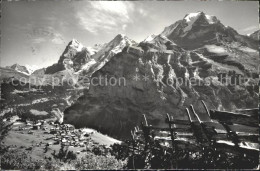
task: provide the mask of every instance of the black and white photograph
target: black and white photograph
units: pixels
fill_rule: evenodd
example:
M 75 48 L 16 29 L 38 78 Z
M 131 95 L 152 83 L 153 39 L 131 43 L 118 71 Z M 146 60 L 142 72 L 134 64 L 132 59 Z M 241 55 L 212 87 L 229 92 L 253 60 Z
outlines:
M 260 169 L 259 148 L 259 67 L 259 1 L 219 0 L 134 1 L 45 0 L 1 0 L 0 38 L 0 79 L 1 83 L 0 114 L 0 170 L 141 170 L 212 169 Z

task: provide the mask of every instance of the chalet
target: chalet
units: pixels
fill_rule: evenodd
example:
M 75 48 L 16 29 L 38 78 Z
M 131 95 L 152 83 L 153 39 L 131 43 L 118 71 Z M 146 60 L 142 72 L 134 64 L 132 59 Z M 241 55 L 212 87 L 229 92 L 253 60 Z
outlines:
M 68 130 L 66 131 L 70 130 L 68 131 L 74 131 L 75 129 L 75 127 L 73 125 L 69 124 L 64 124 L 63 129 Z
M 80 141 L 84 141 L 86 139 L 84 137 L 80 137 L 79 140 Z
M 57 145 L 61 142 L 57 141 L 56 141 L 52 144 Z
M 67 135 L 65 135 L 64 138 L 68 138 L 67 139 L 71 137 Z
M 45 125 L 47 122 L 48 121 L 42 120 L 40 121 L 42 125 Z
M 79 143 L 80 148 L 81 147 L 84 147 L 85 145 L 85 144 L 81 142 L 82 143 Z
M 144 53 L 144 49 L 143 51 L 141 47 L 132 46 L 128 46 L 127 49 L 127 53 L 130 53 L 138 56 L 142 56 Z
M 63 146 L 70 146 L 70 143 L 66 142 L 62 143 Z
M 57 134 L 58 130 L 59 129 L 53 128 L 50 129 L 50 134 Z
M 68 141 L 66 139 L 62 139 L 61 141 L 62 143 L 66 143 Z
M 39 130 L 40 129 L 40 125 L 33 125 L 33 128 L 31 129 L 35 130 Z
M 55 137 L 51 138 L 56 141 L 60 139 L 56 137 Z

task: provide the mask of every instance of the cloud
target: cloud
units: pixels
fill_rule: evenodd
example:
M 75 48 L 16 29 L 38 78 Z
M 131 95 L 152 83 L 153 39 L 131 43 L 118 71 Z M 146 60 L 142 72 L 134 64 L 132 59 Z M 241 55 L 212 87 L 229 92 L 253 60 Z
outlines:
M 88 2 L 84 7 L 83 5 L 82 9 L 76 12 L 76 17 L 78 20 L 81 27 L 86 30 L 94 34 L 96 34 L 101 31 L 110 32 L 116 30 L 120 31 L 125 29 L 127 25 L 128 24 L 132 22 L 131 19 L 131 14 L 134 10 L 134 4 L 130 2 L 114 1 L 113 2 L 109 1 L 91 1 L 93 2 Z
M 30 41 L 34 44 L 39 44 L 45 42 L 51 42 L 55 44 L 61 44 L 65 43 L 65 42 L 62 35 L 61 34 L 56 32 L 52 27 L 36 27 L 34 28 L 28 28 L 29 31 L 28 32 L 27 37 L 32 40 Z
M 148 13 L 148 12 L 143 9 L 144 8 L 139 8 L 138 12 L 144 17 L 146 17 Z
M 32 39 L 32 43 L 37 43 L 35 44 L 41 43 L 46 41 L 46 39 L 41 37 L 37 38 Z
M 43 50 L 45 46 L 46 48 L 46 44 L 50 44 L 55 45 L 65 44 L 65 41 L 62 35 L 63 34 L 58 33 L 53 27 L 49 26 L 47 26 L 37 27 L 31 24 L 27 24 L 27 25 L 19 28 L 23 30 L 24 30 L 26 34 L 26 49 L 28 49 L 31 53 L 33 55 L 37 55 L 41 53 L 42 53 L 42 48 Z

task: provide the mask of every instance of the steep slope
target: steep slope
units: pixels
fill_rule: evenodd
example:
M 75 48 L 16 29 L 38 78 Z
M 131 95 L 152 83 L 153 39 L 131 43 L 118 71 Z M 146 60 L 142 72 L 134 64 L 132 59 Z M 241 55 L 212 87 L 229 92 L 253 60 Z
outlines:
M 259 48 L 256 45 L 256 41 L 246 36 L 241 35 L 236 32 L 232 27 L 225 26 L 214 16 L 207 15 L 203 12 L 198 12 L 196 13 L 187 14 L 184 18 L 169 26 L 165 28 L 161 34 L 172 40 L 177 44 L 181 46 L 186 49 L 194 49 L 202 46 L 208 44 L 218 44 L 222 41 L 228 42 L 230 43 L 235 41 L 240 43 L 245 46 L 255 49 Z
M 149 37 L 143 41 L 139 43 L 139 46 L 143 48 L 146 51 L 152 52 L 157 51 L 166 50 L 185 51 L 173 41 L 164 36 L 165 35 L 160 34 L 160 35 Z
M 136 42 L 130 39 L 126 36 L 122 34 L 118 34 L 115 38 L 108 43 L 107 43 L 103 45 L 95 45 L 93 49 L 98 49 L 98 51 L 96 51 L 96 53 L 91 56 L 91 60 L 87 63 L 81 67 L 81 69 L 76 73 L 81 73 L 81 75 L 86 76 L 91 76 L 91 74 L 103 67 L 111 58 L 113 56 L 118 53 L 120 53 L 123 49 L 125 47 L 130 45 L 137 44 Z

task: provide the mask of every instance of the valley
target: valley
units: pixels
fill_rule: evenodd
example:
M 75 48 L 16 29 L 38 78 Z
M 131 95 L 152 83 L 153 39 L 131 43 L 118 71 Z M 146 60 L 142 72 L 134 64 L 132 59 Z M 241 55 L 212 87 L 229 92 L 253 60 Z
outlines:
M 1 108 L 0 113 L 1 121 L 1 153 L 4 157 L 4 168 L 9 168 L 15 163 L 18 169 L 23 168 L 22 162 L 16 164 L 11 153 L 17 153 L 20 161 L 25 155 L 27 163 L 35 163 L 27 169 L 68 169 L 91 169 L 97 167 L 101 169 L 126 168 L 132 156 L 122 156 L 118 153 L 129 154 L 129 141 L 133 139 L 133 129 L 139 130 L 135 127 L 143 122 L 144 114 L 149 122 L 148 127 L 163 128 L 169 125 L 164 119 L 166 115 L 183 122 L 189 121 L 186 111 L 192 104 L 202 123 L 212 122 L 205 110 L 205 104 L 210 110 L 231 114 L 235 113 L 244 116 L 248 109 L 258 108 L 259 90 L 259 77 L 258 73 L 259 55 L 259 43 L 256 34 L 259 38 L 259 31 L 248 36 L 239 34 L 235 29 L 225 25 L 215 16 L 211 16 L 202 12 L 186 14 L 184 18 L 166 27 L 160 34 L 149 36 L 141 42 L 137 42 L 122 34 L 118 34 L 109 42 L 102 44 L 97 44 L 92 47 L 86 47 L 74 38 L 70 41 L 56 63 L 45 68 L 34 68 L 17 64 L 0 68 L 1 74 Z M 222 124 L 221 129 L 213 128 L 222 134 L 224 129 Z M 224 131 L 227 136 L 233 136 L 232 132 Z M 241 125 L 240 132 L 248 128 Z M 195 144 L 201 144 L 197 140 L 193 140 Z M 143 149 L 142 145 L 138 144 L 138 148 Z M 44 168 L 48 163 L 50 168 Z M 120 80 L 124 84 L 117 84 Z M 134 148 L 133 154 L 137 153 Z

